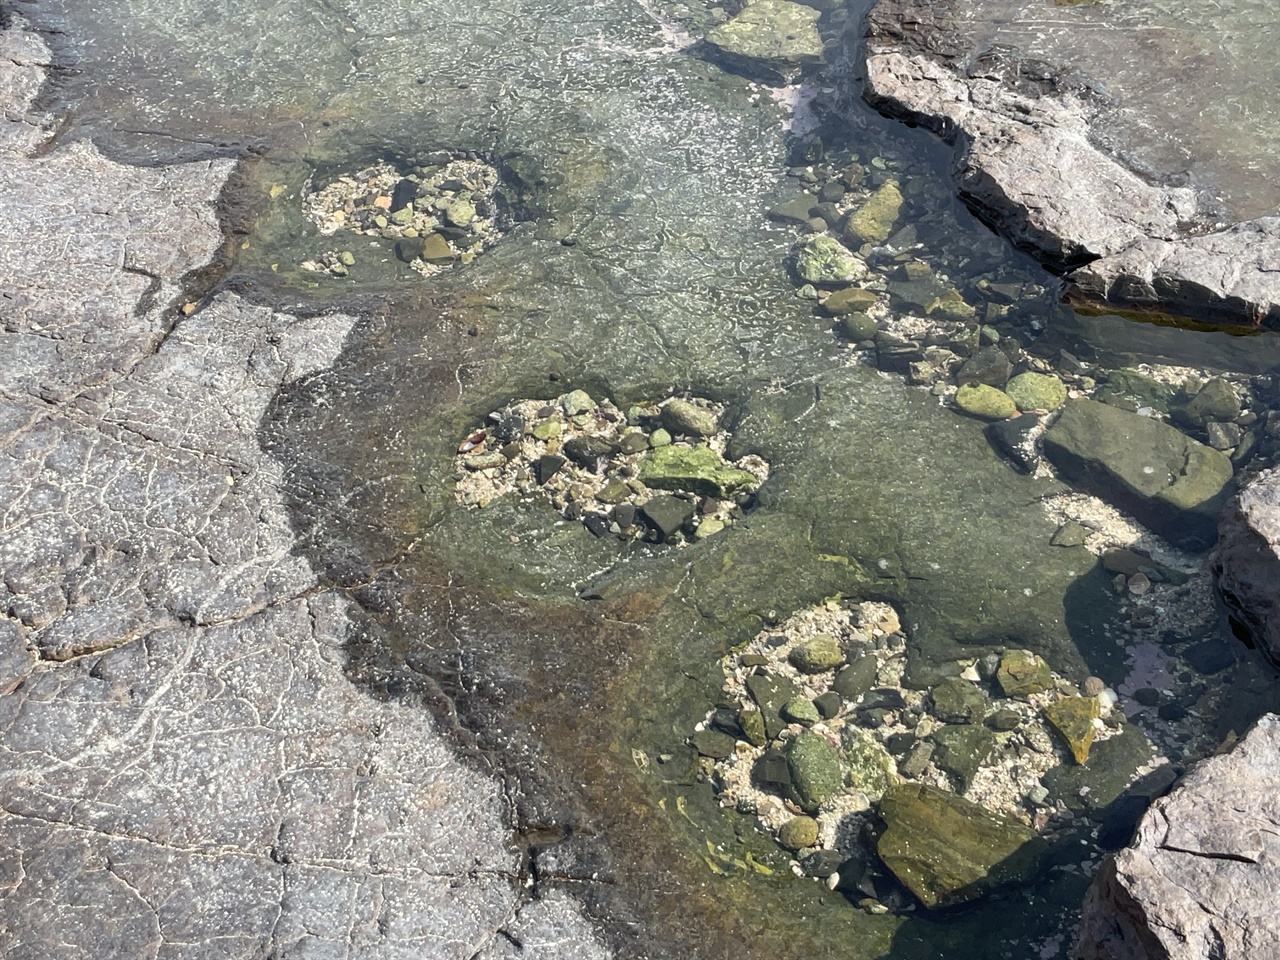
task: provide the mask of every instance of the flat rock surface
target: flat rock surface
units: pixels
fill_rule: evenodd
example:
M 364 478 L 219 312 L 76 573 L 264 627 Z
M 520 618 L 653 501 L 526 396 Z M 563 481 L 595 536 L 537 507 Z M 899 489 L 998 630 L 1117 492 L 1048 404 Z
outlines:
M 519 956 L 598 957 L 604 952 L 569 899 L 541 901 L 528 911 L 500 784 L 459 764 L 425 709 L 375 698 L 346 679 L 346 642 L 353 612 L 342 595 L 322 588 L 296 547 L 280 490 L 283 470 L 256 442 L 260 420 L 277 389 L 332 364 L 355 318 L 335 312 L 304 319 L 221 293 L 185 316 L 177 308 L 183 274 L 206 263 L 223 242 L 213 205 L 232 168 L 229 160 L 140 169 L 111 162 L 83 141 L 33 155 L 49 128 L 28 106 L 43 81 L 44 47 L 18 23 L 0 36 L 0 270 L 7 279 L 0 297 L 0 486 L 5 517 L 0 557 L 4 601 L 0 629 L 0 953 L 13 957 L 510 956 L 509 944 L 527 944 Z
M 1280 851 L 1280 802 L 1274 788 L 1280 769 L 1280 718 L 1267 714 L 1229 753 L 1202 761 L 1171 794 L 1156 801 L 1141 822 L 1133 843 L 1103 866 L 1086 899 L 1082 932 L 1077 949 L 1078 960 L 1242 960 L 1280 955 L 1280 929 L 1274 909 L 1274 892 L 1280 879 L 1277 855 Z
M 1249 92 L 1254 85 L 1230 56 L 1207 47 L 1197 20 L 1187 25 L 1173 3 L 1156 4 L 1159 16 L 1119 15 L 1111 5 L 1047 6 L 1015 0 L 983 0 L 971 3 L 883 0 L 871 11 L 867 55 L 868 98 L 883 110 L 921 121 L 957 142 L 959 190 L 982 217 L 1058 268 L 1088 267 L 1070 276 L 1083 296 L 1120 306 L 1161 309 L 1243 323 L 1280 322 L 1280 276 L 1274 268 L 1280 247 L 1272 217 L 1280 198 L 1258 167 L 1270 162 L 1232 133 L 1233 150 L 1221 151 L 1228 122 L 1216 108 L 1196 110 L 1199 98 L 1236 96 L 1247 119 L 1271 130 L 1273 109 Z M 1188 44 L 1202 50 L 1206 72 L 1187 71 L 1183 59 L 1135 55 L 1140 47 L 1177 48 Z M 1228 15 L 1249 18 L 1242 4 L 1231 4 Z

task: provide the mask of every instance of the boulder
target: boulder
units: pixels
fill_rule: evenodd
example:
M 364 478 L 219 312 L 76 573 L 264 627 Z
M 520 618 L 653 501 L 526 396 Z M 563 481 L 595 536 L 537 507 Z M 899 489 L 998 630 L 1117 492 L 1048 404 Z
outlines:
M 936 788 L 912 783 L 891 787 L 880 802 L 879 815 L 885 826 L 876 843 L 876 852 L 887 868 L 928 908 L 945 907 L 976 900 L 1003 884 L 1027 880 L 1034 872 L 1046 845 L 1030 829 L 1011 819 L 993 814 L 976 804 Z
M 1181 548 L 1203 551 L 1215 540 L 1217 517 L 1228 494 L 1233 472 L 1231 462 L 1224 454 L 1196 441 L 1164 423 L 1091 400 L 1069 400 L 1059 418 L 1044 434 L 1043 445 L 1045 454 L 1067 479 L 1131 513 L 1140 521 Z
M 727 22 L 713 28 L 706 34 L 705 41 L 713 56 L 731 68 L 768 82 L 785 82 L 796 76 L 804 66 L 820 62 L 823 54 L 823 43 L 816 26 L 820 12 L 814 8 L 785 0 L 756 0 Z
M 1280 777 L 1280 716 L 1264 716 L 1229 753 L 1212 757 L 1197 765 L 1169 795 L 1156 800 L 1141 821 L 1131 844 L 1103 864 L 1086 897 L 1076 960 L 1250 960 L 1280 956 L 1280 917 L 1274 908 L 1276 888 L 1280 887 L 1280 795 L 1274 787 Z
M 1224 513 L 1219 527 L 1220 540 L 1215 569 L 1219 590 L 1235 622 L 1248 632 L 1256 645 L 1267 653 L 1274 662 L 1280 663 L 1280 469 L 1273 468 L 1261 474 L 1247 485 Z

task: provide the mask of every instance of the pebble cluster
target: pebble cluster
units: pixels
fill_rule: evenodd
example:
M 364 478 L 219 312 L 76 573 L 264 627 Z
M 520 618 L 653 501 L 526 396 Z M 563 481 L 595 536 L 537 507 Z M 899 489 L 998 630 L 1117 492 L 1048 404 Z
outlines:
M 949 791 L 1047 833 L 1072 817 L 1051 799 L 1039 779 L 1053 767 L 1085 761 L 1091 744 L 1113 737 L 1125 723 L 1115 693 L 1096 678 L 1088 678 L 1081 689 L 1053 672 L 1042 659 L 1024 649 L 943 665 L 927 688 L 915 689 L 903 683 L 908 656 L 897 614 L 887 603 L 829 601 L 800 612 L 758 636 L 723 662 L 726 679 L 722 701 L 695 730 L 690 742 L 712 767 L 721 803 L 753 816 L 795 855 L 795 872 L 824 878 L 832 864 L 855 852 L 873 806 L 891 783 L 918 782 Z M 817 734 L 839 757 L 841 780 L 825 795 L 804 781 L 810 777 L 794 757 L 799 739 Z
M 580 389 L 548 401 L 525 399 L 490 413 L 487 423 L 461 440 L 456 460 L 456 500 L 465 507 L 484 508 L 496 498 L 513 492 L 523 497 L 547 497 L 565 519 L 581 521 L 595 535 L 680 544 L 714 535 L 743 517 L 758 487 L 769 477 L 768 463 L 752 454 L 730 463 L 723 456 L 731 434 L 722 427 L 724 407 L 702 398 L 669 398 L 659 403 L 620 409 L 607 399 L 597 400 Z
M 408 174 L 385 162 L 336 178 L 316 189 L 309 180 L 304 191 L 303 212 L 325 237 L 345 232 L 394 242 L 396 257 L 423 275 L 433 275 L 457 263 L 468 263 L 500 238 L 494 192 L 499 182 L 497 169 L 481 160 L 437 158 L 441 162 L 416 166 Z M 355 253 L 347 249 L 330 251 L 318 258 L 301 264 L 305 269 L 346 277 L 358 262 Z

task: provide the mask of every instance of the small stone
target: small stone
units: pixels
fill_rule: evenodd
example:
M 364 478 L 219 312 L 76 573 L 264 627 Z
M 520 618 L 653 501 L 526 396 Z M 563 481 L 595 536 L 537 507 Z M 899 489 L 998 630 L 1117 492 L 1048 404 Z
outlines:
M 653 529 L 657 542 L 669 542 L 694 515 L 695 508 L 693 503 L 685 499 L 669 495 L 662 495 L 653 498 L 639 508 L 639 513 Z
M 445 265 L 452 264 L 455 255 L 447 240 L 438 233 L 433 232 L 422 238 L 421 259 L 432 265 Z
M 555 419 L 549 419 L 540 422 L 533 427 L 531 433 L 534 438 L 541 441 L 549 441 L 560 436 L 562 429 L 560 421 Z
M 1238 395 L 1230 383 L 1219 378 L 1215 378 L 1208 381 L 1188 402 L 1172 411 L 1175 419 L 1182 423 L 1194 426 L 1202 426 L 1211 421 L 1226 422 L 1235 420 L 1241 414 L 1241 405 Z
M 1017 649 L 1005 652 L 995 677 L 1004 695 L 1011 698 L 1025 698 L 1031 694 L 1043 692 L 1053 687 L 1052 672 L 1045 661 L 1030 651 Z
M 821 308 L 831 316 L 841 316 L 852 313 L 864 313 L 878 302 L 878 294 L 874 291 L 854 286 L 837 290 L 821 302 Z
M 734 745 L 736 741 L 734 737 L 717 731 L 708 729 L 696 732 L 689 738 L 689 742 L 700 755 L 716 759 L 726 759 L 734 755 Z
M 868 273 L 866 264 L 836 240 L 826 235 L 819 235 L 806 242 L 798 251 L 796 261 L 797 272 L 803 281 L 819 286 L 842 286 L 859 280 Z
M 1159 691 L 1154 688 L 1148 687 L 1136 689 L 1132 696 L 1135 702 L 1145 707 L 1154 707 L 1159 703 L 1160 699 Z
M 594 411 L 597 405 L 595 401 L 585 390 L 574 390 L 561 398 L 560 404 L 566 416 L 577 416 Z
M 1039 458 L 1030 432 L 1039 424 L 1039 418 L 1032 414 L 1024 414 L 1009 420 L 999 420 L 988 424 L 984 429 L 984 434 L 995 449 L 1009 458 L 1016 467 L 1027 474 L 1033 472 L 1038 464 Z
M 649 439 L 643 432 L 635 431 L 624 435 L 619 442 L 619 452 L 624 455 L 630 455 L 641 452 L 649 447 Z
M 830 635 L 819 635 L 799 645 L 791 652 L 790 659 L 793 665 L 804 674 L 818 674 L 833 669 L 843 661 L 844 655 L 836 638 Z
M 934 715 L 945 722 L 966 724 L 980 722 L 988 704 L 988 699 L 985 693 L 972 683 L 958 677 L 945 679 L 935 687 L 931 693 L 932 711 Z
M 934 764 L 954 777 L 959 784 L 961 792 L 967 790 L 980 769 L 990 756 L 995 745 L 994 734 L 986 726 L 969 724 L 946 725 L 932 734 L 936 747 L 933 757 Z
M 655 449 L 669 446 L 672 442 L 671 434 L 665 429 L 661 428 L 656 428 L 649 436 L 648 443 L 650 447 Z
M 1241 441 L 1243 433 L 1240 427 L 1233 423 L 1209 422 L 1206 426 L 1207 437 L 1210 447 L 1222 451 L 1233 450 Z
M 780 713 L 783 719 L 792 723 L 799 723 L 807 726 L 811 726 L 819 722 L 822 718 L 814 703 L 806 697 L 796 697 L 783 704 Z
M 829 690 L 813 700 L 823 720 L 828 720 L 837 716 L 842 705 L 842 699 L 837 691 Z
M 594 472 L 602 460 L 606 460 L 613 454 L 614 448 L 610 442 L 600 437 L 591 435 L 579 435 L 571 438 L 564 444 L 562 451 L 565 456 L 579 466 Z
M 1066 697 L 1048 705 L 1044 710 L 1046 718 L 1067 744 L 1077 764 L 1084 764 L 1087 760 L 1095 729 L 1093 721 L 1099 717 L 1099 705 L 1095 696 L 1083 697 Z
M 743 710 L 738 713 L 737 721 L 745 740 L 753 746 L 760 747 L 765 745 L 768 739 L 766 734 L 764 718 L 761 712 L 757 710 Z
M 698 540 L 703 540 L 723 531 L 726 527 L 726 523 L 722 520 L 713 517 L 709 517 L 702 520 L 698 525 L 695 531 L 695 538 Z
M 1128 578 L 1127 587 L 1129 593 L 1135 596 L 1142 596 L 1151 590 L 1152 586 L 1151 580 L 1144 573 L 1138 573 Z
M 865 202 L 846 219 L 844 230 L 846 239 L 859 246 L 865 243 L 881 244 L 890 236 L 901 212 L 903 197 L 896 182 L 891 179 L 875 190 Z
M 957 391 L 954 398 L 956 406 L 966 413 L 979 418 L 989 420 L 1005 420 L 1018 414 L 1017 406 L 1009 396 L 995 387 L 980 383 L 964 383 Z
M 1004 708 L 996 711 L 983 722 L 990 728 L 998 732 L 1006 732 L 1014 730 L 1022 725 L 1022 716 L 1018 711 L 1008 708 Z
M 878 659 L 871 655 L 865 655 L 838 671 L 831 687 L 847 701 L 855 702 L 875 685 L 878 666 Z
M 995 387 L 1002 387 L 1008 382 L 1012 369 L 1012 364 L 1005 352 L 996 346 L 989 346 L 981 349 L 964 363 L 957 375 L 957 382 L 963 384 L 983 384 Z
M 662 423 L 671 433 L 699 437 L 713 436 L 717 431 L 716 417 L 711 411 L 684 400 L 672 399 L 662 407 L 661 415 Z
M 921 776 L 927 768 L 935 749 L 933 744 L 929 742 L 919 741 L 912 747 L 906 759 L 898 765 L 899 772 L 905 776 L 915 778 Z
M 402 262 L 408 264 L 422 258 L 424 246 L 424 241 L 419 238 L 410 238 L 397 241 L 394 248 L 395 256 Z
M 839 751 L 822 736 L 806 730 L 789 742 L 786 750 L 787 766 L 792 786 L 802 807 L 809 811 L 815 811 L 825 801 L 839 792 L 843 785 L 843 774 L 841 768 Z
M 864 312 L 853 312 L 842 315 L 839 326 L 842 332 L 854 343 L 858 343 L 875 338 L 879 330 L 879 324 Z
M 842 744 L 845 764 L 848 774 L 848 783 L 856 790 L 864 794 L 872 802 L 879 800 L 890 785 L 896 781 L 897 768 L 894 760 L 876 738 L 868 731 L 855 726 L 849 726 L 843 731 Z
M 622 530 L 626 530 L 634 525 L 636 521 L 637 509 L 635 505 L 628 503 L 621 503 L 613 510 L 613 518 Z
M 349 267 L 355 265 L 356 259 L 353 253 L 346 249 L 339 254 L 339 258 L 343 264 Z
M 1105 688 L 1106 684 L 1102 679 L 1095 676 L 1089 676 L 1084 681 L 1082 685 L 1082 691 L 1087 696 L 1097 697 Z
M 796 851 L 815 845 L 818 839 L 819 829 L 818 822 L 811 817 L 801 816 L 795 817 L 783 824 L 779 831 L 778 836 L 779 843 L 788 849 Z
M 628 499 L 632 493 L 625 482 L 619 479 L 614 479 L 606 483 L 596 494 L 596 499 L 603 503 L 613 505 L 619 504 Z

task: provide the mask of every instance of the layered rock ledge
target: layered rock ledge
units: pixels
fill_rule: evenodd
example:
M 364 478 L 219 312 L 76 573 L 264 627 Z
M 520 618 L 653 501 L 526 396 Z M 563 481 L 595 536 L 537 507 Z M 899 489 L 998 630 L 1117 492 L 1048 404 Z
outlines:
M 1049 64 L 1026 57 L 999 39 L 1012 25 L 1032 25 L 1046 16 L 1041 6 L 998 0 L 960 5 L 952 0 L 881 0 L 869 15 L 866 51 L 866 96 L 878 109 L 933 129 L 956 146 L 958 190 L 978 215 L 1067 277 L 1075 297 L 1106 307 L 1177 313 L 1197 319 L 1272 327 L 1280 326 L 1280 218 L 1270 215 L 1235 223 L 1224 221 L 1213 197 L 1151 170 L 1139 172 L 1101 144 L 1108 142 L 1109 77 L 1073 73 L 1071 63 Z M 1050 8 L 1060 17 L 1084 16 L 1074 7 Z M 1178 73 L 1192 83 L 1193 71 Z

